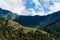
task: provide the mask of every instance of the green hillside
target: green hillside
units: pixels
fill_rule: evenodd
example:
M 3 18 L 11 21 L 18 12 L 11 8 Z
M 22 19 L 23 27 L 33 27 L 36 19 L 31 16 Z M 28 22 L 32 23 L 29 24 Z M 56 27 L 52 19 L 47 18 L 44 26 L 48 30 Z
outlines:
M 31 28 L 25 27 L 19 24 L 18 23 L 11 20 L 5 20 L 4 18 L 0 18 L 0 40 L 58 40 L 56 37 L 48 33 L 41 30 L 37 30 L 36 28 Z
M 58 39 L 59 37 L 59 40 L 60 40 L 60 20 L 58 21 L 57 19 L 56 21 L 48 24 L 47 25 L 43 30 L 50 33 L 51 34 L 55 35 Z

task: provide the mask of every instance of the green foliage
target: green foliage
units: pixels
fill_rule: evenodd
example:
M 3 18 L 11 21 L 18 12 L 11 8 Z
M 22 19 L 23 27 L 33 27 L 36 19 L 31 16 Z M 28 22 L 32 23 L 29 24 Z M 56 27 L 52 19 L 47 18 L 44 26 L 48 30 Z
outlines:
M 59 40 L 60 40 L 60 12 L 59 10 L 58 12 L 56 12 L 50 15 L 47 15 L 47 17 L 44 21 L 39 24 L 41 25 L 37 25 L 40 27 L 37 28 L 45 31 L 51 34 L 52 34 L 58 38 L 59 38 Z
M 50 33 L 51 34 L 55 35 L 57 38 L 60 38 L 60 21 L 59 21 L 55 23 L 49 26 L 49 25 L 44 28 L 43 30 L 44 30 Z
M 0 20 L 0 22 L 1 24 L 0 24 L 1 26 L 0 26 L 0 40 L 57 40 L 58 39 L 48 33 L 42 33 L 43 32 L 32 28 L 27 28 L 27 27 L 26 28 L 22 26 L 18 26 L 18 24 L 14 22 L 14 24 L 17 24 L 17 27 L 16 27 L 16 25 L 12 25 L 12 24 L 9 25 L 9 20 L 5 20 L 5 19 Z M 30 30 L 26 33 L 26 30 Z M 13 21 L 12 22 L 13 23 Z M 17 27 L 19 27 L 17 28 Z M 3 21 L 2 20 L 3 20 Z M 11 22 L 11 21 L 10 22 Z M 11 25 L 12 25 L 12 26 Z M 32 29 L 33 29 L 33 30 Z

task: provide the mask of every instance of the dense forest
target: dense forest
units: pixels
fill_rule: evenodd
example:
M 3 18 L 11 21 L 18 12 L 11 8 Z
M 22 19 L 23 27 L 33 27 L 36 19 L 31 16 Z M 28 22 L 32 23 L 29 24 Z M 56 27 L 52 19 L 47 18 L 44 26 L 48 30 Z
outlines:
M 0 40 L 60 40 L 60 28 L 59 30 L 60 26 L 60 11 L 56 12 L 53 13 L 45 16 L 37 16 L 39 15 L 33 16 L 24 16 L 15 14 L 10 11 L 6 10 L 0 8 Z
M 26 27 L 26 28 L 21 25 L 15 22 L 12 21 L 10 20 L 10 21 L 0 17 L 0 40 L 59 40 L 53 35 L 48 33 L 41 30 L 38 30 L 34 28 L 33 30 L 32 28 L 28 28 Z M 29 30 L 28 32 L 27 30 Z M 13 24 L 14 23 L 14 24 Z M 35 29 L 35 30 L 34 29 Z M 26 31 L 25 31 L 26 30 Z

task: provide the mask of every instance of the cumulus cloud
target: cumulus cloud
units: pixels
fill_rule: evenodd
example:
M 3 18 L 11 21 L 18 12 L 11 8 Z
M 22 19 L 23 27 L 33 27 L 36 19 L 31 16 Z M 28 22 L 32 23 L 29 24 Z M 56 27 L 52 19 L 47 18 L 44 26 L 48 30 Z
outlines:
M 54 12 L 56 12 L 60 10 L 60 3 L 55 3 L 54 6 L 50 6 L 50 10 L 52 10 L 48 13 L 50 14 Z
M 12 11 L 13 13 L 16 13 L 20 15 L 30 15 L 30 16 L 39 15 L 43 16 L 43 15 L 47 15 L 60 10 L 60 0 L 40 0 L 41 2 L 38 1 L 38 0 L 32 0 L 32 2 L 29 2 L 32 3 L 33 2 L 36 5 L 33 8 L 29 8 L 27 11 L 26 6 L 24 4 L 26 4 L 26 2 L 22 2 L 22 0 L 0 0 L 0 8 L 1 8 Z M 28 10 L 30 10 L 29 12 Z M 44 12 L 47 11 L 47 12 Z M 25 0 L 26 1 L 26 0 Z M 28 1 L 29 1 L 29 0 Z M 51 5 L 50 4 L 51 4 Z M 53 4 L 53 5 L 52 5 Z M 31 5 L 32 6 L 32 5 Z M 37 10 L 38 10 L 38 11 Z M 49 10 L 49 11 L 48 11 Z M 37 11 L 37 12 L 36 11 Z
M 0 0 L 0 8 L 6 9 L 16 13 L 21 14 L 21 11 L 25 9 L 24 4 L 23 6 L 22 0 Z

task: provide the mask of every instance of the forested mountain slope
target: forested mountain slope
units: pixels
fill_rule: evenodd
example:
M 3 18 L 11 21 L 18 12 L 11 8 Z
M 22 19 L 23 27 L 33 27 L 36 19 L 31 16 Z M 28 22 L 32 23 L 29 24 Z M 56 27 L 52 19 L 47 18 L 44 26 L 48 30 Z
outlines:
M 36 28 L 31 28 L 25 27 L 19 24 L 18 23 L 11 20 L 5 20 L 4 18 L 0 18 L 0 40 L 58 40 L 56 37 L 48 33 L 41 30 L 37 30 Z

